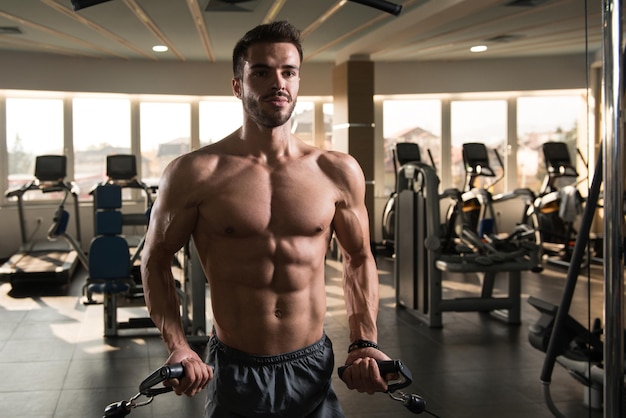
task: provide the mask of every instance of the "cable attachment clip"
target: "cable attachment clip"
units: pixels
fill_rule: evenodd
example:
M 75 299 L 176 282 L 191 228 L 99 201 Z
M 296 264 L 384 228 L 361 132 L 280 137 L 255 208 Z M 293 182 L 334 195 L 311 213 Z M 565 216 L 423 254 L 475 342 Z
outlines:
M 412 384 L 412 375 L 410 370 L 403 364 L 401 360 L 388 360 L 386 361 L 376 360 L 381 376 L 396 375 L 398 379 L 389 381 L 387 392 L 391 399 L 402 402 L 405 407 L 415 414 L 419 414 L 425 411 L 426 407 L 425 402 L 420 396 L 413 394 L 407 394 L 398 391 Z M 341 366 L 338 370 L 339 377 L 342 378 L 343 372 L 350 366 Z
M 152 402 L 154 396 L 164 393 L 172 391 L 172 387 L 165 387 L 154 389 L 152 387 L 157 384 L 169 379 L 182 377 L 184 373 L 184 369 L 182 364 L 175 364 L 163 366 L 155 371 L 140 384 L 139 392 L 127 401 L 120 401 L 109 404 L 105 409 L 103 418 L 122 418 L 128 415 L 135 408 L 147 405 Z M 140 402 L 135 401 L 142 395 L 147 397 L 147 400 Z

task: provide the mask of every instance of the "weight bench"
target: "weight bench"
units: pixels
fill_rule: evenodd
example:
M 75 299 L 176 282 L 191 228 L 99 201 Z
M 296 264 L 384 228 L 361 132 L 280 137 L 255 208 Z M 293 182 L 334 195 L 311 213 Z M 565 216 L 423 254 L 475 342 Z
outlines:
M 439 314 L 431 319 L 431 326 L 440 326 L 441 313 L 447 311 L 467 311 L 490 312 L 505 319 L 507 323 L 517 325 L 521 324 L 521 272 L 530 270 L 537 264 L 529 260 L 523 259 L 515 261 L 500 263 L 487 266 L 472 262 L 454 261 L 443 259 L 438 259 L 435 264 L 438 271 L 454 273 L 474 273 L 483 274 L 482 280 L 482 287 L 480 295 L 475 297 L 468 297 L 444 299 L 439 294 L 431 299 L 433 314 Z M 508 282 L 508 295 L 499 297 L 492 294 L 497 273 L 507 274 Z M 506 315 L 500 312 L 506 310 Z

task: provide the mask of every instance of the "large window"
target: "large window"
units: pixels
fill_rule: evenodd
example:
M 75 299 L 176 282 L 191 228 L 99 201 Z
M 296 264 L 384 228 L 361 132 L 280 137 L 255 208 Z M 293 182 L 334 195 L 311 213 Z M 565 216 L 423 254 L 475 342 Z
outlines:
M 308 144 L 315 145 L 314 130 L 313 131 L 314 113 L 314 103 L 309 101 L 303 101 L 299 100 L 296 104 L 291 120 L 292 126 L 292 132 L 299 138 Z
M 517 104 L 518 148 L 517 152 L 518 184 L 522 187 L 526 187 L 538 193 L 546 173 L 545 163 L 543 158 L 542 145 L 546 142 L 552 141 L 565 142 L 568 146 L 571 162 L 575 165 L 578 157 L 577 153 L 578 129 L 585 117 L 586 109 L 584 99 L 581 95 L 562 96 L 518 97 Z M 570 182 L 574 180 L 570 178 Z
M 126 99 L 102 98 L 74 98 L 73 103 L 73 131 L 75 160 L 75 180 L 80 189 L 81 198 L 90 198 L 89 192 L 95 184 L 106 178 L 106 156 L 114 154 L 131 154 L 130 104 L 130 100 Z
M 334 107 L 333 103 L 323 103 L 322 108 L 323 113 L 324 129 L 324 142 L 323 149 L 330 150 L 334 149 L 333 144 L 333 127 Z
M 200 146 L 216 142 L 228 135 L 240 127 L 243 121 L 243 111 L 239 100 L 226 98 L 213 100 L 204 100 L 199 103 Z M 292 118 L 292 132 L 301 139 L 311 145 L 315 145 L 314 134 L 314 111 L 315 105 L 314 101 L 298 100 Z M 324 123 L 324 147 L 328 149 L 332 148 L 332 103 L 323 103 Z
M 504 173 L 495 154 L 494 149 L 503 158 L 506 147 L 507 129 L 507 104 L 505 100 L 469 100 L 465 101 L 452 101 L 451 106 L 451 139 L 452 177 L 454 186 L 461 190 L 467 187 L 465 167 L 463 163 L 462 148 L 464 143 L 483 143 L 487 147 L 491 166 L 497 176 L 489 178 L 481 178 L 481 182 L 476 184 L 477 187 L 487 187 L 493 193 L 501 193 L 504 189 L 504 181 L 498 181 Z
M 395 168 L 393 160 L 393 152 L 396 142 L 410 142 L 419 144 L 422 161 L 431 165 L 429 153 L 432 157 L 438 173 L 441 173 L 440 161 L 441 151 L 441 102 L 437 100 L 384 100 L 383 105 L 383 131 L 385 154 L 385 194 L 389 194 L 395 187 Z
M 163 170 L 170 161 L 179 156 L 190 151 L 191 131 L 191 107 L 190 103 L 156 102 L 141 102 L 140 107 L 140 120 L 142 168 L 142 179 L 149 185 L 157 184 Z
M 129 95 L 75 94 L 69 107 L 64 95 L 51 92 L 8 93 L 6 100 L 6 132 L 8 156 L 8 188 L 17 187 L 33 179 L 35 156 L 46 154 L 64 154 L 73 148 L 69 141 L 73 138 L 74 155 L 68 155 L 68 159 L 74 162 L 73 173 L 83 195 L 98 181 L 105 176 L 105 158 L 107 154 L 137 152 L 137 160 L 143 180 L 155 185 L 168 162 L 191 149 L 191 133 L 197 129 L 201 146 L 216 142 L 241 126 L 243 115 L 240 101 L 231 97 L 192 98 L 173 96 L 168 98 L 143 96 L 137 106 L 132 105 Z M 545 174 L 541 144 L 547 141 L 562 141 L 568 144 L 572 160 L 577 160 L 576 143 L 585 154 L 586 140 L 579 134 L 585 130 L 586 116 L 585 96 L 581 91 L 559 91 L 546 96 L 541 92 L 531 92 L 516 96 L 517 138 L 508 138 L 507 124 L 511 111 L 506 110 L 514 93 L 490 94 L 482 97 L 472 94 L 449 97 L 392 96 L 383 100 L 383 134 L 386 153 L 384 193 L 390 193 L 396 185 L 391 150 L 397 141 L 416 142 L 420 147 L 423 161 L 431 163 L 429 151 L 445 187 L 463 187 L 465 178 L 461 152 L 462 143 L 482 141 L 489 149 L 493 165 L 500 176 L 501 170 L 492 150 L 497 149 L 504 158 L 507 143 L 512 151 L 508 161 L 517 160 L 517 178 L 508 181 L 537 192 Z M 300 97 L 293 116 L 293 132 L 306 142 L 332 149 L 332 131 L 333 103 L 327 99 Z M 192 104 L 196 99 L 198 104 L 198 127 L 192 127 Z M 72 128 L 64 127 L 64 111 L 72 110 Z M 131 129 L 132 111 L 139 111 L 138 127 Z M 442 156 L 441 147 L 451 143 L 451 154 Z M 492 192 L 502 192 L 506 182 L 500 181 Z M 444 111 L 447 119 L 449 110 L 450 126 L 442 125 Z M 28 199 L 54 198 L 34 194 Z M 139 133 L 139 138 L 132 137 L 134 131 Z M 321 109 L 323 118 L 315 114 Z M 443 168 L 448 159 L 452 164 Z
M 216 142 L 222 139 L 237 129 L 242 125 L 243 117 L 242 105 L 239 99 L 222 99 L 200 101 L 199 106 L 199 125 L 200 145 L 202 146 Z
M 312 101 L 298 100 L 292 116 L 292 132 L 299 138 L 310 145 L 317 146 L 324 149 L 332 149 L 332 126 L 333 108 L 332 103 L 324 103 L 316 110 L 316 104 Z M 322 112 L 323 124 L 320 128 L 324 131 L 318 136 L 315 130 L 316 111 Z
M 38 155 L 64 155 L 63 128 L 63 101 L 59 99 L 19 98 L 6 98 L 8 169 L 9 176 L 8 185 L 10 189 L 17 188 L 34 178 L 35 160 Z M 59 197 L 52 194 L 41 195 L 34 193 L 26 193 L 23 198 L 27 200 L 45 198 L 55 199 Z

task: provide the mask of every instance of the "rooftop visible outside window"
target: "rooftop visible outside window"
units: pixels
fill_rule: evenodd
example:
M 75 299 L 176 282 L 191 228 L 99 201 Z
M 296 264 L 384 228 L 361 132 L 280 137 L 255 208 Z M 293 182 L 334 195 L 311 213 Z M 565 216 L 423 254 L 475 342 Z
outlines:
M 156 185 L 166 165 L 175 158 L 190 151 L 191 145 L 191 107 L 190 103 L 160 102 L 141 102 L 140 107 L 140 116 L 142 180 L 149 185 Z
M 538 193 L 546 173 L 545 163 L 543 158 L 542 145 L 546 142 L 552 141 L 565 142 L 568 146 L 571 162 L 575 164 L 580 161 L 577 155 L 577 149 L 579 138 L 579 126 L 584 125 L 586 110 L 584 98 L 580 95 L 566 95 L 564 96 L 530 97 L 519 97 L 517 103 L 518 149 L 517 153 L 518 183 L 520 187 L 526 187 Z M 570 183 L 576 179 L 569 179 Z
M 130 101 L 126 99 L 92 98 L 74 98 L 73 103 L 73 124 L 75 181 L 80 188 L 81 198 L 90 199 L 89 191 L 99 182 L 103 181 L 106 177 L 106 156 L 114 154 L 131 154 Z
M 451 138 L 452 176 L 454 186 L 461 190 L 465 187 L 464 183 L 466 174 L 463 162 L 462 149 L 463 144 L 475 142 L 484 144 L 488 150 L 490 160 L 489 164 L 495 173 L 495 177 L 481 179 L 480 187 L 489 187 L 491 193 L 500 193 L 504 191 L 504 181 L 499 181 L 492 187 L 488 186 L 502 176 L 503 170 L 498 161 L 493 150 L 496 150 L 503 159 L 507 135 L 507 104 L 505 100 L 468 100 L 466 101 L 452 101 L 451 106 Z
M 441 102 L 437 100 L 426 99 L 424 100 L 383 100 L 383 130 L 385 154 L 385 193 L 390 194 L 395 187 L 395 178 L 393 160 L 393 150 L 396 143 L 401 142 L 410 142 L 419 144 L 422 161 L 431 164 L 427 151 L 431 153 L 438 173 L 441 173 L 440 161 L 441 149 Z

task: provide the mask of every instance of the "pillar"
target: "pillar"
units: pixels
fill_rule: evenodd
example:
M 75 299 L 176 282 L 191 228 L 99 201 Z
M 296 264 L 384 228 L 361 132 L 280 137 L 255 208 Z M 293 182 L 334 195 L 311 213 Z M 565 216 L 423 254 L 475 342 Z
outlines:
M 374 100 L 374 63 L 365 57 L 356 57 L 346 62 L 336 65 L 333 71 L 333 91 L 334 101 L 333 124 L 333 143 L 335 149 L 349 153 L 359 162 L 364 173 L 366 182 L 366 190 L 365 203 L 369 214 L 370 232 L 373 238 L 375 205 L 374 183 L 375 165 Z

